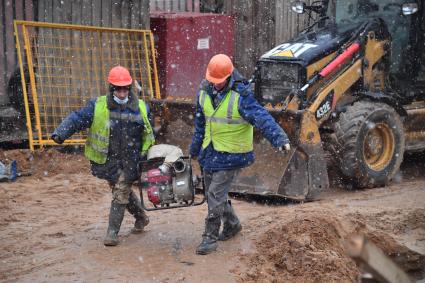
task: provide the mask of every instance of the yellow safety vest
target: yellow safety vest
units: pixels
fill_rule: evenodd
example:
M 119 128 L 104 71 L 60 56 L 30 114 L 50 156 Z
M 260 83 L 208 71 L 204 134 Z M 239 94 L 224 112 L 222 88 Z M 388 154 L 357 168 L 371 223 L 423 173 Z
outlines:
M 102 96 L 97 98 L 95 108 L 93 121 L 89 130 L 85 146 L 85 156 L 92 161 L 99 164 L 104 164 L 107 158 L 109 145 L 110 124 L 109 117 L 109 110 L 107 107 L 107 96 Z M 148 118 L 146 106 L 143 100 L 139 100 L 139 108 L 144 124 L 144 130 L 142 138 L 142 146 L 141 150 L 143 154 L 154 144 L 155 140 L 152 128 Z
M 222 100 L 215 110 L 211 100 L 211 98 L 206 92 L 202 90 L 199 96 L 199 102 L 203 110 L 206 119 L 204 139 L 203 141 L 202 148 L 204 149 L 212 142 L 214 149 L 221 152 L 236 153 L 245 153 L 253 150 L 253 126 L 251 125 L 242 118 L 238 110 L 238 106 L 240 95 L 237 91 L 230 90 Z

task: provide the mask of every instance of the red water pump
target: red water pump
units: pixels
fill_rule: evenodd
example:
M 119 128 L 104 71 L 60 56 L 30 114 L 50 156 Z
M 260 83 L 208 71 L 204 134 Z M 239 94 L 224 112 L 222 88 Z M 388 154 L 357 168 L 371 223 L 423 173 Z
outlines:
M 153 203 L 156 206 L 162 204 L 166 204 L 174 202 L 174 199 L 172 187 L 172 177 L 171 172 L 163 172 L 159 168 L 155 169 L 152 169 L 147 172 L 147 181 L 149 185 L 147 189 L 147 193 L 149 201 Z
M 174 162 L 171 166 L 163 165 L 157 168 L 151 169 L 147 171 L 144 186 L 140 188 L 141 194 L 143 189 L 146 189 L 148 200 L 153 204 L 154 208 L 146 208 L 142 202 L 144 209 L 149 210 L 183 207 L 202 204 L 205 200 L 205 194 L 203 200 L 195 202 L 195 193 L 197 190 L 204 191 L 202 179 L 195 177 L 193 178 L 191 161 L 189 157 L 184 157 Z

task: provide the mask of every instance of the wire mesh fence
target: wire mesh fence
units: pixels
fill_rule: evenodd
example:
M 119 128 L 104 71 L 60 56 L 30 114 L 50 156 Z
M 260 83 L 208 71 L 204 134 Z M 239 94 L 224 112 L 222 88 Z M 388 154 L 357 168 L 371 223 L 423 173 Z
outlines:
M 27 118 L 27 124 L 29 135 L 30 147 L 55 144 L 49 138 L 54 129 L 60 124 L 64 117 L 86 105 L 90 99 L 107 94 L 109 90 L 107 79 L 108 72 L 113 67 L 119 65 L 128 68 L 134 80 L 137 80 L 141 87 L 140 97 L 145 100 L 160 97 L 155 57 L 155 52 L 152 33 L 148 30 L 139 30 L 119 29 L 20 21 L 15 21 L 15 31 L 21 74 Z M 70 144 L 82 144 L 85 140 L 86 132 L 81 132 L 64 142 Z M 24 87 L 29 84 L 25 79 L 25 70 L 28 70 L 30 87 Z

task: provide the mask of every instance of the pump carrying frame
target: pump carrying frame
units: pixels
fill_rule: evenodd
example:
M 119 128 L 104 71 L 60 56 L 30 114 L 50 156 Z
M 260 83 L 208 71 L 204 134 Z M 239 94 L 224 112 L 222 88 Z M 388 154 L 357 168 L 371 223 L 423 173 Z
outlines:
M 156 158 L 139 162 L 139 171 L 138 186 L 140 195 L 141 203 L 142 208 L 147 211 L 152 211 L 170 209 L 178 208 L 195 206 L 202 205 L 206 200 L 206 193 L 204 179 L 203 174 L 201 174 L 201 177 L 197 177 L 198 181 L 195 185 L 193 178 L 192 164 L 192 160 L 190 156 L 182 156 L 181 159 L 188 161 L 189 167 L 191 186 L 193 189 L 192 199 L 188 202 L 184 204 L 168 204 L 165 206 L 155 206 L 152 208 L 148 207 L 144 204 L 143 191 L 146 187 L 146 184 L 143 179 L 143 172 L 147 172 L 148 170 L 156 168 L 164 162 L 164 158 Z M 195 200 L 196 193 L 204 195 L 200 201 Z

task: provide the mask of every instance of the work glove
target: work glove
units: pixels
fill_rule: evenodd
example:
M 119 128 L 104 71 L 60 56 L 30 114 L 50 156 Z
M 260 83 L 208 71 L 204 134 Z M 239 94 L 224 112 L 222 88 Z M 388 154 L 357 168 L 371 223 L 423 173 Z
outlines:
M 62 144 L 64 141 L 59 135 L 55 134 L 54 133 L 51 137 L 51 138 L 54 142 L 58 144 Z
M 289 143 L 286 144 L 278 148 L 279 151 L 282 152 L 286 152 L 290 151 L 291 148 Z

